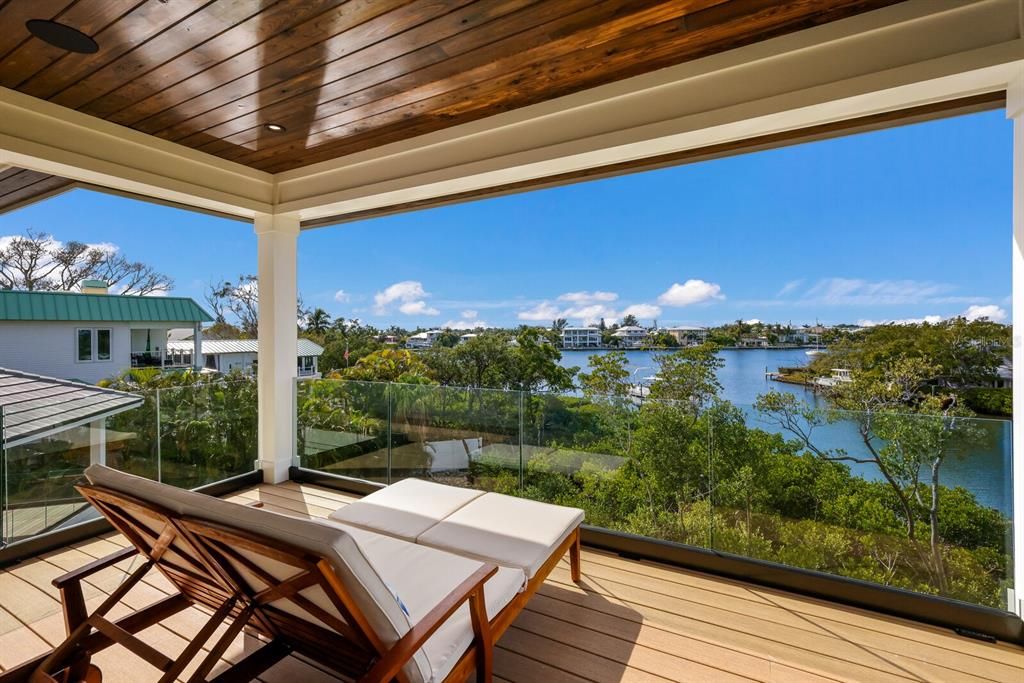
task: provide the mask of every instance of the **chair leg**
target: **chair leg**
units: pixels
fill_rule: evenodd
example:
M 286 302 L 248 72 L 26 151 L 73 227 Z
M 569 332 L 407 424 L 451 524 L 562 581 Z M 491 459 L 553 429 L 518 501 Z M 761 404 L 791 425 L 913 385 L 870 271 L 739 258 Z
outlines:
M 469 598 L 471 621 L 474 633 L 477 665 L 477 683 L 491 683 L 493 675 L 493 637 L 491 631 L 490 623 L 487 618 L 484 592 L 482 588 L 472 594 Z
M 581 533 L 578 527 L 573 533 L 574 536 L 572 544 L 570 547 L 570 560 L 571 578 L 573 582 L 580 583 L 581 579 Z

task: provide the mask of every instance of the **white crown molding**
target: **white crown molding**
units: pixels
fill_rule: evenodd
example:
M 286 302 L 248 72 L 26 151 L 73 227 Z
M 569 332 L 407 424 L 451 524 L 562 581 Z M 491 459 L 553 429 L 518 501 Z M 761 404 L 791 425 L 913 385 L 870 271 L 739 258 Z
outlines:
M 117 190 L 233 215 L 251 218 L 255 213 L 272 211 L 274 179 L 272 175 L 109 122 L 5 88 L 0 88 L 0 163 L 35 170 Z

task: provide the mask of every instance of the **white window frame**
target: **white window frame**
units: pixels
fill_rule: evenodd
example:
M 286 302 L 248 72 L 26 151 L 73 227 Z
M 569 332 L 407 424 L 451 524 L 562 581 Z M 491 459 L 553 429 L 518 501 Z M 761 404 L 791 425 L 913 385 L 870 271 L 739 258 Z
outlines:
M 113 329 L 108 327 L 76 327 L 74 339 L 74 354 L 76 363 L 108 363 L 113 361 L 113 350 L 114 344 Z M 99 351 L 98 336 L 100 331 L 106 331 L 109 335 L 109 357 L 105 359 L 99 359 Z M 82 332 L 88 332 L 90 335 L 90 357 L 87 359 L 81 359 L 79 351 L 79 337 Z

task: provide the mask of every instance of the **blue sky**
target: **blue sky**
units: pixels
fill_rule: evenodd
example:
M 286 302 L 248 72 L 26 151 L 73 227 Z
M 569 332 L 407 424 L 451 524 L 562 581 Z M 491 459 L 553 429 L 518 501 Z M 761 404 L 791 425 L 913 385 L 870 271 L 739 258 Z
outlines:
M 299 246 L 300 289 L 306 304 L 383 326 L 393 323 L 406 326 L 549 324 L 555 316 L 577 323 L 635 313 L 643 322 L 715 324 L 739 319 L 805 323 L 836 323 L 986 315 L 1008 322 L 1012 217 L 1012 128 L 1000 110 L 708 162 L 319 229 L 301 234 Z M 176 279 L 174 294 L 200 298 L 208 282 L 255 271 L 255 238 L 249 225 L 97 193 L 76 191 L 0 217 L 0 237 L 29 227 L 52 233 L 57 239 L 113 243 L 132 259 L 146 261 Z

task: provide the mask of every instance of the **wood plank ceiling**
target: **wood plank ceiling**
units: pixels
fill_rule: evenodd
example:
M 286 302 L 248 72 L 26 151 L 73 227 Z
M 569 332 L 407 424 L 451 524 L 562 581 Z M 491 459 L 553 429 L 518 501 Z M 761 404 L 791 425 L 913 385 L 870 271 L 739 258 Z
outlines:
M 899 0 L 351 0 L 0 0 L 0 85 L 268 172 L 279 172 L 440 129 L 881 7 Z M 94 37 L 100 49 L 92 54 L 68 53 L 29 35 L 24 22 L 39 18 L 59 21 Z M 266 129 L 268 122 L 285 127 L 280 133 Z

